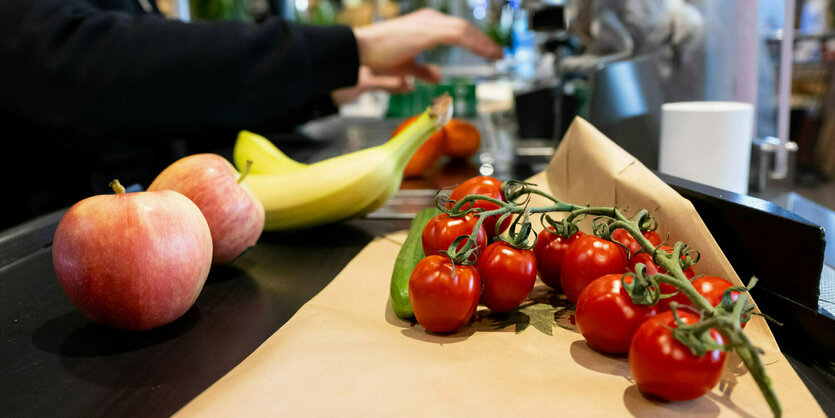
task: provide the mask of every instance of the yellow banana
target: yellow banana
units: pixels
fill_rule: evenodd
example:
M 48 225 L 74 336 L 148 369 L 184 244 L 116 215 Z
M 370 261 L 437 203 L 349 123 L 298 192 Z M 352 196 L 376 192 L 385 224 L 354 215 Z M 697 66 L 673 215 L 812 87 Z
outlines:
M 253 164 L 250 170 L 250 174 L 286 174 L 306 168 L 308 165 L 294 160 L 290 158 L 268 140 L 262 136 L 244 130 L 239 133 L 233 152 L 233 161 L 239 171 L 243 171 L 247 160 L 252 160 Z
M 286 174 L 303 169 L 310 166 L 291 159 L 279 149 L 270 141 L 262 136 L 248 131 L 240 131 L 234 149 L 234 161 L 239 171 L 243 171 L 248 160 L 260 162 L 254 170 L 255 164 L 251 166 L 250 173 L 263 174 Z M 352 215 L 347 217 L 360 217 L 372 212 L 384 204 L 391 195 L 399 189 L 399 182 L 391 182 L 389 188 L 381 192 L 379 196 L 366 207 Z
M 235 163 L 240 165 L 239 157 L 254 160 L 253 169 L 263 160 L 261 172 L 253 170 L 246 178 L 246 184 L 264 206 L 266 214 L 265 230 L 281 230 L 316 226 L 364 215 L 382 206 L 399 188 L 405 166 L 416 150 L 435 132 L 445 125 L 452 116 L 452 99 L 448 96 L 442 96 L 413 123 L 385 144 L 300 167 L 284 160 L 280 156 L 292 161 L 279 151 L 280 155 L 268 150 L 272 145 L 269 141 L 260 148 L 251 146 L 260 142 L 244 134 L 239 154 L 236 143 Z M 278 172 L 277 167 L 282 167 L 283 172 Z M 264 172 L 276 169 L 270 173 Z

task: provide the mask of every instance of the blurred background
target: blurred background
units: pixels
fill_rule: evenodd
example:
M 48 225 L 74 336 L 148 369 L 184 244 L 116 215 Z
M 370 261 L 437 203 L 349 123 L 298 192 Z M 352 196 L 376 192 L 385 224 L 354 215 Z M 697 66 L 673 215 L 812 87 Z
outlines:
M 835 121 L 827 115 L 835 110 L 835 95 L 830 76 L 835 54 L 835 40 L 832 35 L 835 7 L 830 0 L 455 0 L 157 0 L 162 11 L 172 18 L 195 21 L 229 19 L 259 22 L 274 15 L 305 23 L 361 26 L 428 6 L 469 20 L 506 48 L 505 60 L 488 64 L 460 48 L 440 48 L 424 55 L 423 60 L 441 65 L 444 81 L 438 86 L 419 84 L 414 92 L 406 95 L 366 94 L 340 111 L 343 118 L 389 120 L 382 131 L 424 108 L 430 98 L 445 90 L 456 97 L 456 116 L 472 121 L 482 132 L 482 151 L 473 163 L 481 170 L 497 176 L 517 174 L 520 163 L 534 172 L 542 168 L 574 116 L 583 116 L 653 170 L 659 167 L 661 103 L 688 101 L 730 101 L 754 104 L 748 193 L 786 205 L 790 192 L 829 208 L 835 208 L 835 188 L 830 180 L 835 174 Z M 335 129 L 315 122 L 306 130 L 313 133 Z

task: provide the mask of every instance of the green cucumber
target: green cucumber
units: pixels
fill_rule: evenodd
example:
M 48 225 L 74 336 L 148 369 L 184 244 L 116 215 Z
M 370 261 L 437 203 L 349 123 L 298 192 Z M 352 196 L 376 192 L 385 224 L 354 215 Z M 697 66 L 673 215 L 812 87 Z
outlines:
M 422 234 L 423 230 L 430 219 L 442 212 L 436 208 L 427 208 L 419 212 L 412 221 L 407 237 L 397 256 L 392 274 L 390 286 L 390 297 L 392 310 L 399 319 L 410 320 L 414 318 L 414 313 L 410 303 L 408 291 L 410 275 L 417 264 L 424 256 L 422 241 Z

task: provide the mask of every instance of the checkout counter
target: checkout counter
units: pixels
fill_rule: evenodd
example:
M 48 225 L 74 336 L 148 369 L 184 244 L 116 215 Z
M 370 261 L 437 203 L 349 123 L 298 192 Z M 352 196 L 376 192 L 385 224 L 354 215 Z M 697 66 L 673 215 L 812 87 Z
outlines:
M 502 179 L 528 177 L 544 168 L 557 141 L 519 138 L 517 131 L 503 129 L 508 114 L 476 114 L 471 119 L 483 134 L 483 150 L 469 161 L 444 163 L 426 177 L 404 181 L 402 189 L 383 207 L 365 218 L 317 229 L 263 234 L 258 244 L 230 265 L 213 269 L 196 303 L 182 318 L 164 327 L 141 333 L 114 330 L 90 323 L 68 300 L 58 284 L 52 266 L 50 242 L 63 212 L 49 214 L 0 232 L 0 359 L 0 405 L 8 416 L 170 416 L 235 367 L 294 315 L 300 307 L 326 286 L 376 236 L 408 228 L 411 216 L 431 203 L 435 190 L 478 174 L 492 175 Z M 771 327 L 782 350 L 823 410 L 835 414 L 835 318 L 821 308 L 821 276 L 834 277 L 828 253 L 834 246 L 826 246 L 824 231 L 819 225 L 765 200 L 727 192 L 664 175 L 660 177 L 692 202 L 741 277 L 759 276 L 760 283 L 751 293 L 761 309 L 785 325 Z M 385 142 L 402 119 L 378 119 L 333 117 L 309 123 L 300 132 L 271 138 L 292 158 L 308 163 Z M 630 129 L 647 129 L 658 121 L 644 120 Z M 761 232 L 766 225 L 774 233 L 766 238 Z M 231 157 L 231 148 L 218 151 Z M 834 218 L 831 213 L 821 212 L 826 219 Z
M 301 306 L 325 287 L 375 236 L 408 228 L 410 215 L 430 204 L 434 191 L 420 187 L 401 190 L 387 205 L 365 218 L 319 229 L 263 234 L 258 244 L 230 265 L 213 269 L 195 306 L 176 322 L 147 332 L 135 333 L 106 328 L 91 323 L 70 303 L 59 286 L 52 269 L 50 242 L 62 212 L 46 215 L 0 233 L 0 314 L 2 342 L 0 346 L 0 403 L 10 416 L 102 415 L 117 416 L 170 416 L 233 368 L 290 319 Z M 823 229 L 769 202 L 663 176 L 664 180 L 692 201 L 741 277 L 757 274 L 761 284 L 752 293 L 760 308 L 799 333 L 772 326 L 781 348 L 824 411 L 835 411 L 835 377 L 832 366 L 834 320 L 817 313 L 817 297 L 809 288 L 818 282 L 823 258 Z M 299 160 L 313 161 L 384 141 L 400 120 L 372 120 L 335 117 L 310 123 L 299 134 L 274 139 L 288 155 Z M 429 182 L 455 181 L 478 173 L 477 160 L 449 171 L 439 170 Z M 769 246 L 755 231 L 765 226 L 783 235 L 770 237 L 775 243 L 787 237 L 808 243 L 803 247 Z M 498 176 L 526 177 L 538 158 L 528 157 Z

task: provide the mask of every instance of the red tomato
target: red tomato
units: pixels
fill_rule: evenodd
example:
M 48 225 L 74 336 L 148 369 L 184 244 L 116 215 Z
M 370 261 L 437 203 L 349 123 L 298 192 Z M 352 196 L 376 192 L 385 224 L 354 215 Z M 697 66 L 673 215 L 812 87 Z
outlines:
M 492 177 L 486 176 L 477 176 L 469 179 L 457 186 L 451 193 L 449 197 L 453 200 L 458 201 L 468 195 L 481 195 L 488 196 L 503 202 L 505 201 L 501 191 L 502 182 Z M 496 236 L 496 224 L 500 216 L 495 215 L 487 218 L 483 221 L 484 228 L 490 238 Z M 467 206 L 467 208 L 472 207 L 481 208 L 485 211 L 498 209 L 499 205 L 486 201 L 480 200 Z M 511 222 L 510 216 L 502 224 L 501 232 L 508 228 Z
M 672 312 L 667 311 L 659 314 L 647 320 L 639 327 L 632 340 L 629 351 L 629 362 L 632 375 L 640 391 L 670 401 L 681 401 L 694 399 L 710 391 L 720 380 L 727 353 L 717 350 L 709 351 L 704 356 L 698 357 L 694 356 L 688 347 L 678 341 L 672 336 L 670 328 L 675 328 L 676 324 Z M 698 322 L 698 316 L 679 309 L 678 314 L 686 324 Z M 710 336 L 720 344 L 724 344 L 724 338 L 718 331 L 711 329 Z
M 419 324 L 428 330 L 440 333 L 454 332 L 470 320 L 477 307 L 482 288 L 482 281 L 475 267 L 471 265 L 453 265 L 447 257 L 439 255 L 431 255 L 421 260 L 412 272 L 409 283 L 409 299 Z
M 658 273 L 667 274 L 665 270 L 657 266 L 653 260 L 651 255 L 642 251 L 629 260 L 629 270 L 633 272 L 635 271 L 635 266 L 639 263 L 643 263 L 646 267 L 646 274 L 650 275 Z M 676 288 L 669 284 L 663 283 L 659 285 L 661 294 L 668 294 L 677 292 Z M 672 300 L 672 298 L 660 299 L 659 304 L 661 310 L 669 310 L 669 304 Z M 685 270 L 684 271 L 684 275 L 689 279 L 695 278 L 695 272 L 692 266 Z M 673 251 L 672 247 L 666 246 L 661 246 L 660 249 L 670 253 Z
M 630 256 L 633 257 L 642 249 L 641 245 L 637 242 L 627 230 L 623 228 L 618 228 L 612 232 L 612 239 L 622 244 L 628 248 L 630 252 Z M 655 248 L 661 244 L 661 236 L 655 231 L 643 231 L 642 235 L 649 240 Z
M 617 274 L 626 272 L 627 260 L 625 250 L 615 243 L 592 235 L 586 235 L 577 238 L 566 251 L 561 271 L 561 285 L 566 296 L 571 303 L 576 304 L 579 295 L 586 286 L 595 279 L 607 274 Z
M 567 238 L 561 236 L 546 229 L 539 234 L 534 251 L 536 257 L 537 267 L 541 280 L 550 287 L 561 292 L 562 290 L 560 279 L 562 265 L 565 253 L 568 248 L 577 238 L 586 234 L 580 231 Z
M 429 220 L 422 233 L 422 243 L 425 255 L 436 255 L 441 251 L 446 251 L 459 236 L 471 234 L 478 220 L 471 214 L 456 218 L 452 218 L 443 212 Z M 487 237 L 482 224 L 476 236 L 477 254 L 487 246 Z M 457 248 L 460 249 L 464 246 L 465 242 L 463 239 Z
M 707 299 L 708 302 L 714 307 L 720 304 L 725 290 L 734 285 L 730 282 L 721 278 L 713 276 L 702 276 L 690 282 L 698 292 Z M 692 304 L 685 294 L 680 293 L 675 296 L 668 299 L 670 302 L 675 301 L 684 306 L 692 306 Z M 730 298 L 734 301 L 738 299 L 739 292 L 733 291 Z
M 635 305 L 621 283 L 622 274 L 609 274 L 596 279 L 589 284 L 581 293 L 577 302 L 575 313 L 576 326 L 586 340 L 589 346 L 598 351 L 611 354 L 626 354 L 629 350 L 630 343 L 634 334 L 641 324 L 657 313 L 657 306 Z M 625 279 L 628 284 L 634 279 L 628 275 Z
M 532 289 L 536 279 L 536 259 L 532 250 L 520 249 L 515 248 L 503 241 L 498 241 L 489 245 L 479 257 L 476 266 L 483 283 L 483 291 L 480 301 L 492 311 L 497 312 L 505 312 L 517 307 L 525 300 Z

